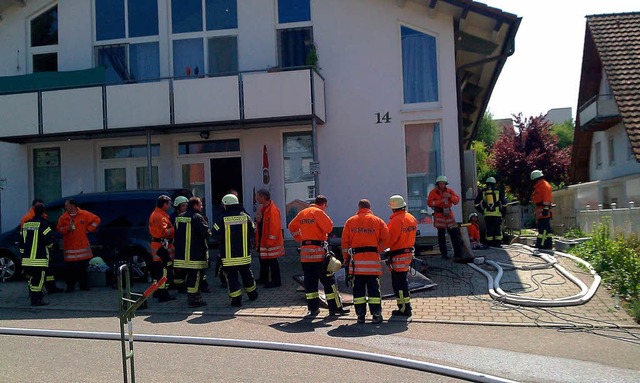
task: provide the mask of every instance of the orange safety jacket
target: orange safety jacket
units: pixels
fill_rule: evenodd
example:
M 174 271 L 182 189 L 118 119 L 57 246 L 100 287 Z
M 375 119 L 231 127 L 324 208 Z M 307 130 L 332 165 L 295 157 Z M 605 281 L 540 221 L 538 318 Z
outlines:
M 20 228 L 22 229 L 24 225 L 24 223 L 34 218 L 35 216 L 34 208 L 32 206 L 29 211 L 21 218 L 20 224 Z M 48 218 L 46 214 L 43 214 L 42 218 L 45 220 Z
M 389 232 L 389 252 L 386 253 L 386 256 L 391 258 L 391 267 L 393 272 L 405 272 L 409 270 L 415 252 L 414 248 L 418 222 L 414 216 L 404 210 L 400 210 L 391 214 L 388 226 Z
M 333 222 L 325 212 L 317 204 L 311 204 L 310 206 L 300 211 L 290 223 L 288 229 L 296 241 L 301 242 L 300 251 L 300 258 L 302 263 L 311 262 L 323 262 L 325 257 L 326 251 L 323 245 L 327 241 L 328 235 L 333 229 Z
M 385 222 L 374 214 L 369 208 L 363 208 L 358 210 L 357 214 L 349 218 L 346 222 L 343 230 L 341 243 L 344 257 L 348 268 L 347 273 L 357 275 L 382 275 L 382 268 L 379 252 L 388 247 L 389 237 L 389 230 Z
M 480 231 L 478 223 L 470 222 L 469 226 L 467 228 L 468 233 L 470 240 L 480 242 Z
M 534 185 L 534 190 L 531 199 L 531 201 L 535 204 L 536 208 L 535 214 L 537 219 L 551 218 L 552 196 L 552 189 L 551 185 L 547 181 L 543 179 L 538 179 Z M 544 211 L 545 207 L 547 209 L 547 213 L 545 215 Z
M 259 249 L 259 257 L 262 259 L 268 259 L 279 258 L 285 254 L 284 243 L 281 224 L 281 216 L 279 210 L 271 200 L 265 205 L 260 208 L 261 221 L 258 224 L 258 230 L 256 230 L 256 243 L 258 243 Z
M 101 221 L 98 216 L 88 211 L 78 208 L 76 215 L 72 216 L 67 212 L 60 216 L 57 225 L 57 231 L 63 235 L 63 246 L 64 262 L 82 261 L 93 257 L 89 241 L 87 236 L 87 232 L 94 232 L 97 228 Z M 70 226 L 73 221 L 76 230 L 70 230 Z
M 169 253 L 170 258 L 173 259 L 175 254 L 175 249 L 173 243 L 173 239 L 175 235 L 175 230 L 171 221 L 169 214 L 161 208 L 156 207 L 149 217 L 148 225 L 150 234 L 152 238 L 151 247 L 152 260 L 155 262 L 162 262 L 163 260 L 157 255 L 158 249 L 162 248 L 162 240 L 168 240 L 168 245 L 167 249 Z
M 427 198 L 427 205 L 433 209 L 434 209 L 434 227 L 441 229 L 445 229 L 456 225 L 455 217 L 451 208 L 453 205 L 457 205 L 460 201 L 460 197 L 450 188 L 441 189 L 437 187 L 432 189 Z M 442 195 L 447 192 L 450 196 L 446 198 Z

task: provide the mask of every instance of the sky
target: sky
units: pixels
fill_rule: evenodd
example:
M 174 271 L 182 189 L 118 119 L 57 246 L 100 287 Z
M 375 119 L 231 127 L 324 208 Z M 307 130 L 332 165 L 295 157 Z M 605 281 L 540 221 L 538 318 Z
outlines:
M 550 109 L 571 107 L 574 120 L 577 107 L 577 98 L 579 85 L 587 15 L 610 13 L 635 12 L 640 11 L 640 0 L 478 0 L 488 5 L 519 16 L 522 20 L 516 36 L 515 53 L 507 60 L 494 89 L 487 108 L 494 118 L 507 118 L 514 114 L 522 113 L 525 117 L 543 115 Z

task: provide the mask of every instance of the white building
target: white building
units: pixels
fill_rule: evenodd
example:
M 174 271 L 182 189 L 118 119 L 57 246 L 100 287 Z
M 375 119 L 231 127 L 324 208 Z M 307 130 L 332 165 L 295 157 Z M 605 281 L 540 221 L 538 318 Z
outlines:
M 271 195 L 286 217 L 319 192 L 329 197 L 329 213 L 338 227 L 356 210 L 359 198 L 370 198 L 374 212 L 386 218 L 388 196 L 398 193 L 408 196 L 411 211 L 420 217 L 428 191 L 438 174 L 446 174 L 454 190 L 465 190 L 461 159 L 484 111 L 502 66 L 511 53 L 520 18 L 471 0 L 63 0 L 0 0 L 0 153 L 0 179 L 5 180 L 0 208 L 2 228 L 14 227 L 35 196 L 47 200 L 83 192 L 145 188 L 149 186 L 164 188 L 186 187 L 205 199 L 208 215 L 229 187 L 239 190 L 246 209 L 252 211 L 252 191 L 263 187 L 262 147 L 269 149 Z M 422 233 L 434 233 L 426 219 Z

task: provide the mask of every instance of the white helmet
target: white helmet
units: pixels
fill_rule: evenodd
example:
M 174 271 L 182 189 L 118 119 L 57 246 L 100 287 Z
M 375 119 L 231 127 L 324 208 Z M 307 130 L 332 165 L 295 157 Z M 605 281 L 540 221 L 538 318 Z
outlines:
M 222 204 L 226 206 L 231 205 L 235 205 L 239 204 L 239 202 L 238 197 L 233 194 L 226 194 L 222 199 Z
M 445 184 L 448 183 L 447 178 L 446 176 L 442 175 L 441 175 L 436 178 L 436 184 L 440 182 L 445 182 Z
M 540 170 L 535 170 L 531 172 L 530 177 L 531 180 L 535 180 L 544 176 L 543 172 Z
M 175 198 L 174 203 L 173 202 L 174 207 L 176 207 L 183 203 L 188 203 L 189 201 L 187 197 L 183 196 L 179 196 Z
M 398 209 L 406 207 L 406 203 L 404 199 L 401 195 L 394 195 L 390 197 L 389 202 L 389 207 L 392 209 Z
M 488 177 L 485 182 L 485 183 L 490 184 L 488 183 L 496 184 L 496 179 L 493 177 Z
M 469 217 L 469 221 L 471 221 L 471 218 L 474 217 L 478 217 L 478 214 L 474 212 L 470 214 Z

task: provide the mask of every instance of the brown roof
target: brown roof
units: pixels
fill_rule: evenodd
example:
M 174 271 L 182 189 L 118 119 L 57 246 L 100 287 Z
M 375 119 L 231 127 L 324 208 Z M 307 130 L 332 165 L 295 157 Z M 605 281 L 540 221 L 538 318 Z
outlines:
M 596 15 L 587 16 L 587 26 L 590 30 L 603 67 L 607 76 L 619 109 L 637 161 L 640 162 L 640 12 L 629 13 Z

